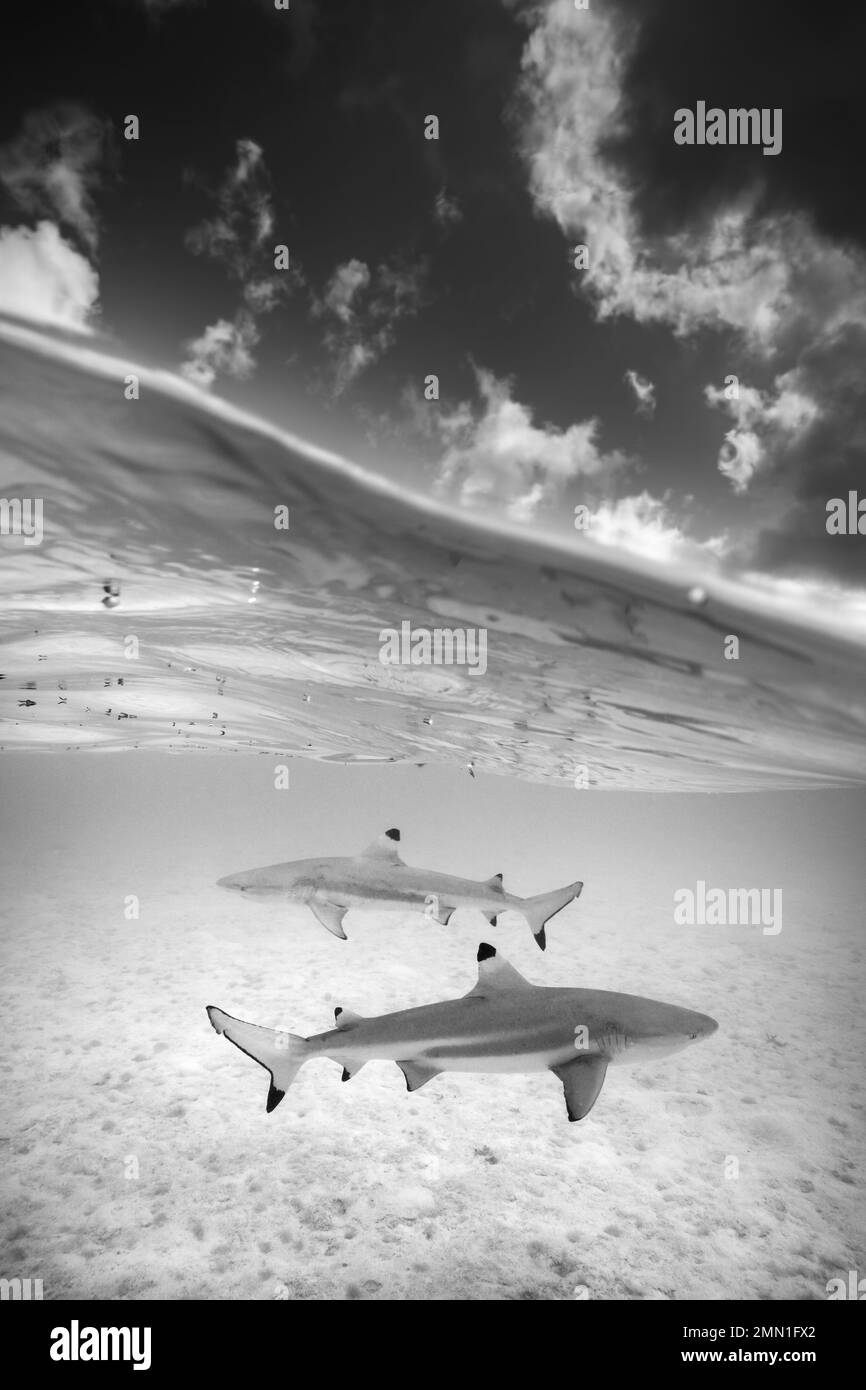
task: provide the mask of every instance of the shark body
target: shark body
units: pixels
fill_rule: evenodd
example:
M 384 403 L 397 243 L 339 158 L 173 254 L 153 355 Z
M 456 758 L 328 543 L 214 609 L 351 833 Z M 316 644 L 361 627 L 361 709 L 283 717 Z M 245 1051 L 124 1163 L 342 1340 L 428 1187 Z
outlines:
M 705 1015 L 643 997 L 596 990 L 534 986 L 485 942 L 478 949 L 479 974 L 476 986 L 462 998 L 368 1018 L 337 1008 L 335 1029 L 307 1038 L 242 1022 L 211 1005 L 207 1010 L 212 1027 L 270 1072 L 267 1112 L 276 1109 L 300 1068 L 308 1060 L 325 1056 L 343 1066 L 343 1081 L 349 1080 L 370 1060 L 394 1060 L 401 1069 L 409 1091 L 417 1090 L 443 1071 L 498 1072 L 552 1071 L 562 1083 L 569 1121 L 581 1120 L 594 1106 L 611 1063 L 652 1060 L 672 1053 L 717 1031 L 717 1022 Z
M 399 856 L 400 831 L 391 828 L 358 856 L 309 859 L 262 867 L 226 876 L 218 881 L 218 886 L 253 897 L 277 896 L 307 904 L 321 924 L 337 937 L 346 939 L 342 920 L 350 907 L 394 911 L 417 908 L 444 925 L 456 909 L 470 906 L 481 911 L 492 925 L 503 911 L 515 910 L 525 917 L 541 950 L 546 948 L 546 922 L 581 893 L 583 882 L 576 882 L 558 890 L 524 899 L 504 891 L 501 873 L 482 883 L 406 865 Z

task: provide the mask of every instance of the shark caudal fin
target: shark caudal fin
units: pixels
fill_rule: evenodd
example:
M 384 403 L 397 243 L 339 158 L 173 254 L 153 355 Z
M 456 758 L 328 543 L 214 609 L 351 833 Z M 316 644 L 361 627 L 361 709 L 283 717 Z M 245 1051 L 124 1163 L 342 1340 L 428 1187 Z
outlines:
M 306 1039 L 289 1033 L 257 1026 L 235 1018 L 214 1006 L 207 1006 L 207 1013 L 212 1027 L 269 1072 L 271 1082 L 267 1098 L 266 1108 L 268 1113 L 272 1112 L 280 1102 L 309 1054 Z
M 567 905 L 579 897 L 584 884 L 579 881 L 558 890 L 524 899 L 520 909 L 528 922 L 539 948 L 544 951 L 546 947 L 546 923 Z

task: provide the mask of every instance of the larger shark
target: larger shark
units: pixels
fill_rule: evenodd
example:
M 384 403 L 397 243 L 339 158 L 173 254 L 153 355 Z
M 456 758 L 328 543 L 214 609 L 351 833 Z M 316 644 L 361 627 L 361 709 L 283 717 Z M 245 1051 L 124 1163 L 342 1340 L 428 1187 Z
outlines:
M 406 865 L 399 855 L 400 830 L 391 828 L 358 856 L 309 859 L 267 866 L 233 874 L 218 880 L 218 886 L 252 896 L 279 896 L 308 905 L 320 923 L 338 938 L 346 939 L 342 921 L 350 907 L 391 911 L 418 908 L 441 923 L 446 924 L 456 909 L 470 906 L 481 911 L 492 925 L 503 911 L 514 909 L 525 917 L 541 950 L 546 949 L 546 922 L 579 896 L 584 884 L 578 881 L 556 890 L 524 899 L 504 892 L 501 872 L 483 883 Z
M 486 942 L 478 948 L 478 983 L 462 998 L 368 1018 L 337 1007 L 335 1029 L 307 1038 L 246 1023 L 211 1005 L 206 1009 L 213 1028 L 270 1072 L 266 1110 L 271 1113 L 281 1101 L 302 1065 L 313 1058 L 328 1057 L 343 1067 L 343 1081 L 349 1080 L 371 1059 L 393 1060 L 402 1069 L 409 1092 L 419 1089 L 443 1071 L 494 1072 L 552 1072 L 562 1084 L 569 1121 L 586 1117 L 599 1095 L 610 1064 L 654 1060 L 713 1034 L 719 1025 L 709 1016 L 647 998 L 604 991 L 532 985 Z

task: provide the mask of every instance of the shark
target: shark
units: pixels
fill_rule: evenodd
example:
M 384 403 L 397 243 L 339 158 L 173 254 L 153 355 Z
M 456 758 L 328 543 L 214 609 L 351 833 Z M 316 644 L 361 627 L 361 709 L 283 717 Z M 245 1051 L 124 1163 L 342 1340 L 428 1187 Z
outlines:
M 540 949 L 546 949 L 546 923 L 582 893 L 582 881 L 525 899 L 505 892 L 501 872 L 482 882 L 409 866 L 400 858 L 398 847 L 401 837 L 399 829 L 390 828 L 357 856 L 308 859 L 266 866 L 232 874 L 218 880 L 218 886 L 251 897 L 278 897 L 307 904 L 320 923 L 336 937 L 346 940 L 343 920 L 350 907 L 394 911 L 418 908 L 438 923 L 446 925 L 457 908 L 473 907 L 482 912 L 490 925 L 497 925 L 497 918 L 508 909 L 523 914 Z
M 338 1006 L 333 1029 L 307 1038 L 245 1022 L 212 1005 L 206 1009 L 212 1027 L 269 1072 L 270 1082 L 265 1109 L 270 1113 L 279 1105 L 302 1065 L 313 1058 L 326 1057 L 341 1065 L 343 1082 L 352 1079 L 369 1060 L 394 1060 L 403 1073 L 408 1091 L 416 1091 L 445 1071 L 512 1073 L 551 1072 L 562 1085 L 569 1121 L 580 1121 L 593 1109 L 611 1064 L 652 1061 L 714 1034 L 719 1024 L 708 1015 L 648 998 L 606 991 L 532 984 L 490 945 L 482 941 L 477 951 L 478 977 L 474 987 L 464 997 L 367 1018 Z

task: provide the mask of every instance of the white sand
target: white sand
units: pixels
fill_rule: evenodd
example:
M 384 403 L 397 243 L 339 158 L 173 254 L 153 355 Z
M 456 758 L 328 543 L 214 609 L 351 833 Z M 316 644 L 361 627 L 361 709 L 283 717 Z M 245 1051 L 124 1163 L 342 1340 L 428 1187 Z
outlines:
M 147 897 L 138 923 L 119 920 L 120 880 L 98 880 L 92 863 L 76 872 L 57 850 L 32 887 L 18 882 L 4 904 L 2 1274 L 44 1278 L 45 1298 L 571 1299 L 582 1286 L 591 1298 L 823 1299 L 827 1279 L 864 1267 L 863 1112 L 861 946 L 842 909 L 819 927 L 768 940 L 754 927 L 691 935 L 672 925 L 618 920 L 616 885 L 602 884 L 553 923 L 544 957 L 518 921 L 497 932 L 470 914 L 449 929 L 407 918 L 348 917 L 349 944 L 332 939 L 300 909 L 243 903 L 208 886 L 177 887 L 177 875 Z M 273 1116 L 265 1115 L 266 1074 L 210 1030 L 203 1007 L 212 1002 L 252 1021 L 309 1033 L 329 1028 L 336 1003 L 371 1014 L 462 994 L 473 984 L 475 945 L 487 936 L 534 981 L 630 990 L 711 1012 L 722 1025 L 714 1038 L 653 1066 L 611 1068 L 601 1098 L 585 1122 L 568 1124 L 560 1088 L 553 1076 L 441 1076 L 412 1096 L 394 1064 L 372 1063 L 349 1084 L 328 1061 L 310 1063 Z M 740 1163 L 737 1180 L 724 1176 L 731 1156 Z

